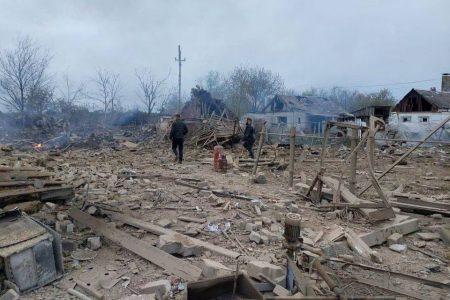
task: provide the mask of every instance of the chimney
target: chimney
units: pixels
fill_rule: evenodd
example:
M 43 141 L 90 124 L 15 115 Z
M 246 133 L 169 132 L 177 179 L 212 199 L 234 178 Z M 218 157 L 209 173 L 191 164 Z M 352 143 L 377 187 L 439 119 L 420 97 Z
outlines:
M 441 91 L 444 92 L 450 92 L 450 73 L 443 73 L 442 76 L 442 84 Z

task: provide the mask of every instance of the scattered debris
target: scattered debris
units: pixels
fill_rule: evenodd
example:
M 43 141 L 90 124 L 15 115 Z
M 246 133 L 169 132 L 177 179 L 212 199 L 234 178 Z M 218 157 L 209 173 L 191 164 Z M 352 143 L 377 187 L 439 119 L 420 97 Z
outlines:
M 119 244 L 123 247 L 129 250 L 174 274 L 186 280 L 195 280 L 199 278 L 201 273 L 200 269 L 182 260 L 178 259 L 155 247 L 150 244 L 129 235 L 116 229 L 108 227 L 107 224 L 94 218 L 88 214 L 82 212 L 74 207 L 69 210 L 69 215 L 77 221 L 89 227 L 106 238 Z
M 447 185 L 448 149 L 436 146 L 419 148 L 409 157 L 407 166 L 397 166 L 384 175 L 387 180 L 375 181 L 369 176 L 383 174 L 378 169 L 404 155 L 408 150 L 392 144 L 386 150 L 373 148 L 374 170 L 370 172 L 369 160 L 358 157 L 361 170 L 355 170 L 356 177 L 351 176 L 354 169 L 341 165 L 354 159 L 351 152 L 363 149 L 364 142 L 351 148 L 326 143 L 325 151 L 313 145 L 302 144 L 300 161 L 290 165 L 292 151 L 284 145 L 261 146 L 256 177 L 250 174 L 256 160 L 243 158 L 239 148 L 227 149 L 230 136 L 223 127 L 211 128 L 211 124 L 230 124 L 224 114 L 222 121 L 216 114 L 204 123 L 195 121 L 197 128 L 186 147 L 186 162 L 175 166 L 167 150 L 149 140 L 127 139 L 129 134 L 112 138 L 111 146 L 81 151 L 72 146 L 67 152 L 29 154 L 11 150 L 0 156 L 0 197 L 1 215 L 18 206 L 31 216 L 33 221 L 55 229 L 55 240 L 46 228 L 38 237 L 48 234 L 47 244 L 60 245 L 61 258 L 54 262 L 64 264 L 66 270 L 62 279 L 44 289 L 36 289 L 39 285 L 21 290 L 23 283 L 9 280 L 2 282 L 2 292 L 32 293 L 29 298 L 56 298 L 73 297 L 84 299 L 144 299 L 181 298 L 201 300 L 210 292 L 229 299 L 234 292 L 237 297 L 256 299 L 273 299 L 285 297 L 384 297 L 389 300 L 399 295 L 421 299 L 444 299 L 450 289 L 446 280 L 449 272 L 447 246 L 450 241 L 450 229 L 446 223 L 450 210 Z M 216 136 L 223 147 L 220 152 L 227 160 L 227 172 L 216 172 L 212 169 L 214 138 L 200 137 L 201 132 Z M 13 248 L 24 243 L 33 243 L 36 237 L 11 245 L 20 235 L 17 230 L 8 227 L 13 233 L 0 234 L 0 241 Z M 368 190 L 363 199 L 360 184 L 369 180 L 376 187 L 382 185 L 382 192 Z M 8 279 L 3 258 L 0 244 L 0 277 Z M 298 214 L 298 223 L 289 218 L 292 213 Z M 21 214 L 12 219 L 30 218 Z M 289 166 L 289 172 L 282 169 L 282 165 Z M 288 179 L 295 183 L 291 189 Z

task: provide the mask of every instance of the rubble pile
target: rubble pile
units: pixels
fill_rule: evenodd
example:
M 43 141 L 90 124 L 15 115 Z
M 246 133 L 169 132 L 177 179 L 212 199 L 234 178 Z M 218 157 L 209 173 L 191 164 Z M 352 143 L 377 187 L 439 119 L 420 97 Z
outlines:
M 20 161 L 15 161 L 19 158 L 13 155 L 6 160 L 12 163 L 5 165 L 0 165 L 0 207 L 5 210 L 9 210 L 17 206 L 27 212 L 33 212 L 47 202 L 63 202 L 74 198 L 73 181 L 65 181 L 57 177 L 55 173 L 41 166 L 46 164 L 49 157 L 40 157 L 35 159 L 31 156 L 21 156 Z M 33 159 L 33 164 L 25 163 Z M 5 158 L 1 160 L 5 163 Z M 14 166 L 11 161 L 15 162 Z
M 51 231 L 57 232 L 51 244 L 60 247 L 63 271 L 60 278 L 35 289 L 23 289 L 7 275 L 6 252 L 0 236 L 0 270 L 2 282 L 2 299 L 56 299 L 211 299 L 236 297 L 252 299 L 300 299 L 307 297 L 334 299 L 349 297 L 356 299 L 445 299 L 449 294 L 450 193 L 448 189 L 450 148 L 419 148 L 406 159 L 407 165 L 398 165 L 378 181 L 395 216 L 375 222 L 369 218 L 384 207 L 380 194 L 372 187 L 363 196 L 358 194 L 372 180 L 366 154 L 358 155 L 355 190 L 350 190 L 350 176 L 342 164 L 352 150 L 340 146 L 327 148 L 320 167 L 322 147 L 295 148 L 294 185 L 289 188 L 289 149 L 264 146 L 258 162 L 244 157 L 240 148 L 228 150 L 229 167 L 226 173 L 214 171 L 211 151 L 202 148 L 208 146 L 206 135 L 196 148 L 188 145 L 184 164 L 173 164 L 169 143 L 153 140 L 126 139 L 123 132 L 112 132 L 114 143 L 96 143 L 101 146 L 73 146 L 57 153 L 47 150 L 22 152 L 7 145 L 0 146 L 0 203 L 3 211 L 20 211 L 19 215 L 5 219 L 5 213 L 0 214 L 0 220 L 9 224 L 9 231 L 13 231 L 20 216 L 30 217 L 43 226 L 38 233 L 48 238 Z M 406 152 L 406 148 L 398 147 L 391 153 L 375 148 L 375 176 L 380 174 Z M 18 244 L 18 249 L 25 249 L 38 240 L 28 235 Z M 210 134 L 224 142 L 228 138 L 216 132 Z M 316 177 L 323 183 L 320 189 L 312 183 Z M 51 259 L 58 261 L 57 249 Z M 256 173 L 251 174 L 256 163 Z
M 239 140 L 242 133 L 239 124 L 238 120 L 231 120 L 213 115 L 208 119 L 202 120 L 199 130 L 193 134 L 190 138 L 191 142 L 197 146 L 202 147 L 211 148 L 216 145 L 230 144 Z

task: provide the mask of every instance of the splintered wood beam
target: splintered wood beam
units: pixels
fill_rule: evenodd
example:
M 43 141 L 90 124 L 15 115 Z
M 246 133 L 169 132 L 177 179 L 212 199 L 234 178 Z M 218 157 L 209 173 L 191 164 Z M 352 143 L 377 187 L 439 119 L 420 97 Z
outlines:
M 339 180 L 326 176 L 319 176 L 319 179 L 332 189 L 334 191 L 338 189 L 341 194 L 341 198 L 345 201 L 349 203 L 355 204 L 366 203 L 373 203 L 369 201 L 359 198 L 352 193 L 344 186 L 339 187 Z M 388 219 L 395 218 L 395 214 L 391 206 L 390 208 L 385 208 L 378 210 L 373 209 L 361 208 L 360 210 L 363 214 L 365 216 L 372 220 L 379 221 Z
M 103 221 L 89 215 L 74 207 L 69 210 L 69 215 L 78 222 L 90 228 L 98 234 L 145 259 L 158 266 L 164 269 L 168 272 L 187 281 L 195 281 L 199 279 L 201 274 L 201 269 L 188 262 L 181 259 L 177 258 L 154 246 L 150 243 L 136 238 L 122 231 L 115 229 Z
M 31 197 L 42 202 L 53 201 L 67 200 L 74 196 L 73 186 L 62 186 L 60 187 L 51 187 L 39 189 L 31 188 L 10 190 L 0 191 L 0 205 L 3 206 L 10 204 L 21 202 L 25 200 L 29 201 Z

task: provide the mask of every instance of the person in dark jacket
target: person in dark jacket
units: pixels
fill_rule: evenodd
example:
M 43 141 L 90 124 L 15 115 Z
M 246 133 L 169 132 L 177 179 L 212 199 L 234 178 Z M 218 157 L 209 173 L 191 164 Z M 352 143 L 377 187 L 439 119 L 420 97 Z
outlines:
M 247 149 L 250 158 L 254 159 L 253 146 L 255 142 L 255 131 L 253 126 L 252 125 L 252 119 L 247 117 L 243 140 L 244 142 L 243 146 Z
M 187 127 L 185 123 L 181 118 L 180 114 L 176 114 L 174 123 L 172 125 L 170 134 L 169 138 L 171 139 L 172 143 L 172 150 L 174 153 L 176 157 L 175 158 L 175 163 L 177 160 L 181 164 L 183 160 L 183 151 L 184 139 L 188 131 Z

